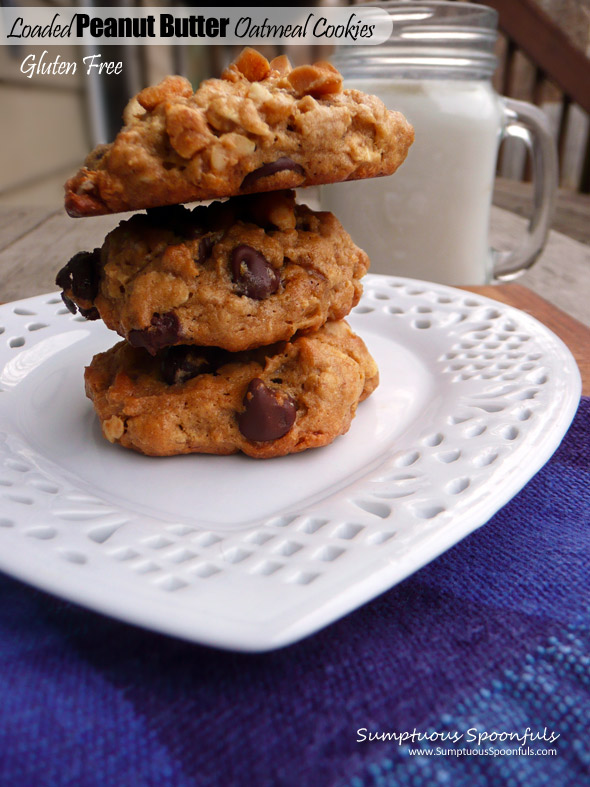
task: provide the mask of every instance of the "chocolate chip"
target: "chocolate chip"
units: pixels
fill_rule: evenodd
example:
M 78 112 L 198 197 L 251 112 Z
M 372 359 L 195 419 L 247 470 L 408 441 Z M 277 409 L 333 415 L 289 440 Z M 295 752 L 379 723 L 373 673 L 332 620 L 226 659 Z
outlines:
M 232 279 L 237 285 L 238 294 L 258 300 L 265 299 L 278 290 L 280 283 L 280 277 L 278 273 L 262 254 L 255 249 L 245 244 L 241 244 L 233 250 L 231 258 Z
M 240 189 L 251 189 L 259 179 L 272 175 L 278 172 L 291 170 L 305 176 L 305 171 L 303 167 L 288 157 L 281 157 L 273 162 L 266 163 L 255 170 L 246 175 L 241 185 Z
M 91 321 L 100 319 L 100 315 L 96 307 L 92 307 L 88 309 L 83 308 L 79 307 L 80 314 L 85 318 Z
M 198 250 L 198 256 L 196 260 L 196 264 L 203 264 L 208 258 L 212 249 L 215 244 L 214 239 L 210 236 L 205 236 L 200 240 Z
M 161 365 L 161 372 L 163 380 L 169 385 L 183 383 L 200 374 L 209 372 L 213 370 L 210 348 L 193 347 L 185 345 L 178 345 L 167 349 L 164 354 Z
M 77 310 L 76 306 L 71 299 L 62 292 L 61 297 L 66 307 L 72 314 L 76 314 Z
M 180 337 L 180 324 L 177 316 L 173 311 L 162 315 L 154 314 L 151 320 L 151 327 L 146 329 L 136 330 L 130 330 L 128 337 L 128 341 L 132 346 L 145 348 L 150 354 L 155 355 L 158 350 L 176 343 Z
M 256 442 L 264 442 L 278 439 L 286 434 L 292 427 L 296 418 L 296 407 L 292 400 L 282 392 L 269 389 L 260 378 L 255 378 L 250 383 L 243 401 L 244 411 L 238 414 L 238 426 L 241 433 L 246 439 Z
M 100 249 L 96 248 L 93 252 L 80 252 L 73 256 L 69 262 L 58 272 L 55 283 L 64 290 L 70 290 L 77 299 L 93 301 L 98 292 L 100 269 Z

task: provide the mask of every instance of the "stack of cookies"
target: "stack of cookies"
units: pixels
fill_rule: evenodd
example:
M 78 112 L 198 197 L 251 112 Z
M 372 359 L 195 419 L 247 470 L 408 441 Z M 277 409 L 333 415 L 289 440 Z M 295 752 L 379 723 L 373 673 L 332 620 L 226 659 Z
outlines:
M 75 217 L 144 209 L 112 230 L 101 248 L 75 255 L 56 277 L 67 307 L 91 319 L 101 319 L 125 340 L 93 359 L 85 374 L 87 395 L 93 400 L 106 439 L 149 455 L 171 455 L 196 452 L 226 454 L 241 451 L 256 458 L 279 456 L 326 444 L 348 430 L 358 404 L 377 387 L 378 370 L 366 347 L 343 320 L 360 297 L 369 261 L 333 215 L 296 204 L 293 188 L 393 173 L 404 159 L 414 134 L 401 114 L 388 111 L 377 98 L 341 88 L 341 75 L 327 62 L 293 69 L 283 56 L 270 62 L 249 48 L 217 79 L 206 80 L 195 93 L 184 78 L 172 77 L 139 93 L 125 109 L 125 125 L 112 144 L 95 149 L 80 172 L 66 184 L 66 210 Z M 178 203 L 230 198 L 189 209 Z

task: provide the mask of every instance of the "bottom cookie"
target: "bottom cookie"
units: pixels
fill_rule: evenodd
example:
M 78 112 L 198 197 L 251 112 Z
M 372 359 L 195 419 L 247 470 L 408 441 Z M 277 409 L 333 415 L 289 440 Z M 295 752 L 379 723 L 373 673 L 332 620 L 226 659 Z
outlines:
M 273 345 L 238 353 L 231 353 L 211 347 L 178 346 L 159 352 L 155 357 L 122 341 L 106 352 L 96 355 L 85 371 L 86 392 L 98 414 L 104 435 L 109 441 L 148 455 L 163 456 L 190 453 L 232 454 L 240 451 L 255 458 L 270 458 L 325 445 L 348 431 L 358 403 L 370 395 L 378 384 L 378 370 L 363 341 L 351 331 L 345 321 L 326 323 L 318 332 Z

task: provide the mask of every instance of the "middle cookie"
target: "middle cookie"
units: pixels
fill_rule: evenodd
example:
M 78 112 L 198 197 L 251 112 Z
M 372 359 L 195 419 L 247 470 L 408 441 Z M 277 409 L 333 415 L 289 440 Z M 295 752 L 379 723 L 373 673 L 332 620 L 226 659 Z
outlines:
M 107 236 L 101 249 L 76 254 L 57 276 L 57 283 L 64 291 L 64 299 L 71 311 L 78 307 L 85 316 L 101 319 L 134 346 L 146 348 L 152 354 L 162 347 L 184 343 L 219 347 L 235 352 L 290 339 L 297 332 L 317 331 L 326 321 L 342 320 L 357 303 L 363 290 L 359 280 L 367 271 L 370 261 L 331 213 L 314 211 L 295 203 L 294 192 L 278 192 L 239 197 L 190 210 L 180 206 L 153 209 L 124 221 Z

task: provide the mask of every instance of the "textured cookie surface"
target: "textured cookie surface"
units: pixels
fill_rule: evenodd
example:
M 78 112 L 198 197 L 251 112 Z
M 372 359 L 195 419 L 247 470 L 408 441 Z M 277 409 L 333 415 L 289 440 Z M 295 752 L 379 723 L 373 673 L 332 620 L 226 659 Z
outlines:
M 358 403 L 367 397 L 378 385 L 378 370 L 362 340 L 353 333 L 344 321 L 327 324 L 314 334 L 298 337 L 291 341 L 234 355 L 212 348 L 174 347 L 153 356 L 122 341 L 107 352 L 95 356 L 85 373 L 86 391 L 99 416 L 104 436 L 110 441 L 149 455 L 160 456 L 193 453 L 232 454 L 241 451 L 256 458 L 270 458 L 325 445 L 348 430 Z
M 332 213 L 315 212 L 296 204 L 292 191 L 238 198 L 189 211 L 182 206 L 154 209 L 125 221 L 108 235 L 101 250 L 76 255 L 60 272 L 56 281 L 64 290 L 66 303 L 73 309 L 72 301 L 89 317 L 101 316 L 107 325 L 133 344 L 154 352 L 169 345 L 186 344 L 218 346 L 233 352 L 289 339 L 298 331 L 316 330 L 327 320 L 341 320 L 359 300 L 362 289 L 360 280 L 369 266 L 368 256 L 357 248 Z
M 341 75 L 328 62 L 292 68 L 284 55 L 269 62 L 255 50 L 246 49 L 219 79 L 206 80 L 195 92 L 184 77 L 167 77 L 161 84 L 142 90 L 128 105 L 124 114 L 124 126 L 113 143 L 95 148 L 82 168 L 66 185 L 66 209 L 71 216 L 89 216 L 179 203 L 392 174 L 403 161 L 413 140 L 413 129 L 400 113 L 387 110 L 378 98 L 353 90 L 343 90 Z

